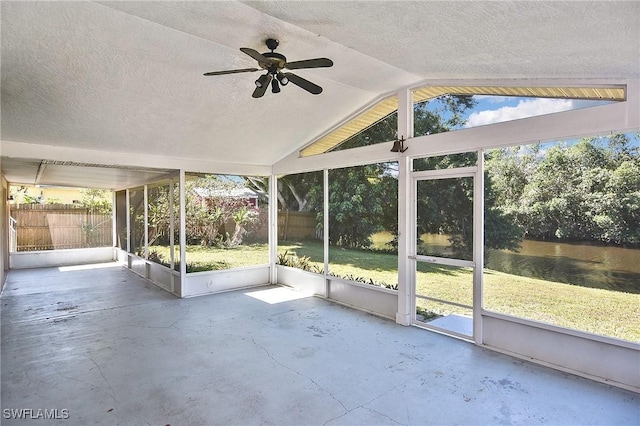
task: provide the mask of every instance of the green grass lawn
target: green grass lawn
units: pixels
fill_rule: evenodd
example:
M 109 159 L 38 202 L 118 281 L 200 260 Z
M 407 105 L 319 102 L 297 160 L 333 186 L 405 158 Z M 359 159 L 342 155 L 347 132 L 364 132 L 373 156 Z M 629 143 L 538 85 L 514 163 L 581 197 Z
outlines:
M 484 309 L 501 313 L 631 341 L 640 342 L 640 295 L 608 290 L 578 286 L 513 275 L 485 269 L 484 278 Z M 330 273 L 339 276 L 372 280 L 378 283 L 397 284 L 397 255 L 379 251 L 354 250 L 331 247 L 329 252 L 330 264 Z M 416 276 L 418 294 L 434 297 L 470 305 L 472 298 L 472 274 L 471 269 L 421 263 Z M 206 269 L 223 269 L 268 264 L 268 246 L 263 244 L 228 248 L 213 248 L 198 246 L 187 246 L 187 263 Z M 278 253 L 287 252 L 298 257 L 308 256 L 311 264 L 323 269 L 323 243 L 314 241 L 299 242 L 281 242 L 278 247 Z M 460 309 L 447 305 L 427 304 L 431 311 L 441 314 L 453 312 L 466 313 L 465 309 Z M 168 258 L 168 247 L 154 246 L 156 250 Z
M 487 310 L 514 315 L 561 326 L 632 341 L 640 342 L 640 294 L 635 294 L 547 281 L 539 279 L 518 276 L 495 271 L 485 270 L 483 282 L 484 286 L 484 306 Z
M 186 248 L 186 258 L 188 266 L 193 272 L 236 268 L 248 266 L 265 265 L 269 264 L 268 246 L 265 244 L 257 244 L 255 245 L 246 245 L 235 247 L 225 248 L 209 247 L 197 245 L 188 245 Z M 169 247 L 165 246 L 151 246 L 149 251 L 155 251 L 162 256 L 164 260 L 169 260 Z

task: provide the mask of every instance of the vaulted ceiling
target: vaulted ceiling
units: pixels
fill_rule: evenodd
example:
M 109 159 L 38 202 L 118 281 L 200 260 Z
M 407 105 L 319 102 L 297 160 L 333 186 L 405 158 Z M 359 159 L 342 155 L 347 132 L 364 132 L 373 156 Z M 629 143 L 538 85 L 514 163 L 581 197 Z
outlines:
M 431 79 L 583 79 L 640 78 L 640 2 L 531 2 L 339 1 L 85 2 L 45 2 L 1 1 L 1 111 L 2 169 L 9 181 L 34 181 L 34 167 L 21 168 L 18 161 L 59 160 L 62 154 L 72 161 L 94 157 L 91 163 L 126 164 L 130 175 L 136 158 L 145 158 L 144 165 L 170 169 L 198 163 L 200 168 L 221 166 L 225 170 L 270 166 L 288 154 L 302 148 L 355 111 L 387 93 Z M 314 96 L 291 84 L 275 95 L 270 90 L 260 99 L 251 98 L 259 72 L 208 77 L 203 72 L 256 66 L 256 62 L 238 49 L 242 46 L 265 52 L 264 39 L 271 37 L 281 41 L 278 50 L 291 61 L 319 57 L 332 58 L 334 67 L 295 71 L 324 88 L 323 94 Z M 46 168 L 39 183 L 47 183 Z M 93 185 L 113 187 L 107 181 Z

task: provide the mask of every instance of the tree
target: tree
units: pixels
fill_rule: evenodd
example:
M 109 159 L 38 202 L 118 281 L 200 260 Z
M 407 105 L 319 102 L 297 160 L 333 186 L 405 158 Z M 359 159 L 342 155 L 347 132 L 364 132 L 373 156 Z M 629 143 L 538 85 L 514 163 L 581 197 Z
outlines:
M 329 186 L 330 210 L 330 243 L 353 247 L 365 247 L 369 245 L 369 235 L 383 229 L 393 233 L 397 243 L 397 163 L 391 162 L 364 166 L 331 170 Z M 524 155 L 514 148 L 495 151 L 488 159 L 485 180 L 485 220 L 489 229 L 485 237 L 486 248 L 518 249 L 523 233 L 520 220 L 522 195 L 534 168 L 539 148 L 535 147 Z M 462 213 L 469 210 L 474 196 L 471 181 L 460 180 L 456 182 L 441 180 L 421 185 L 418 204 L 423 216 L 419 218 L 419 233 L 430 232 L 450 234 L 451 243 L 458 255 L 469 256 L 472 249 L 472 218 Z M 476 104 L 472 96 L 446 95 L 414 106 L 415 136 L 428 135 L 458 129 L 464 125 L 466 112 Z M 281 208 L 299 211 L 322 211 L 322 171 L 285 176 L 279 179 L 278 201 Z M 350 138 L 332 150 L 339 151 L 397 139 L 397 113 L 392 113 L 377 123 Z M 424 170 L 477 165 L 476 153 L 464 153 L 414 160 L 414 169 Z M 323 220 L 320 213 L 317 220 Z
M 149 245 L 160 244 L 168 245 L 170 240 L 170 224 L 171 214 L 170 191 L 174 190 L 174 200 L 179 198 L 175 192 L 177 188 L 173 188 L 167 183 L 162 185 L 148 188 L 148 235 Z
M 393 244 L 397 243 L 397 163 L 390 162 L 364 166 L 330 170 L 329 188 L 330 209 L 329 228 L 330 243 L 351 247 L 367 247 L 370 243 L 369 238 L 372 233 L 382 230 L 390 231 L 394 236 Z M 476 104 L 472 96 L 460 95 L 446 95 L 414 106 L 415 136 L 434 134 L 461 128 L 465 122 L 465 112 Z M 452 236 L 458 251 L 471 251 L 472 223 L 468 220 L 461 226 L 460 203 L 468 202 L 472 196 L 472 189 L 460 187 L 453 191 L 452 196 L 440 200 L 443 204 L 433 209 L 434 215 L 421 221 L 424 231 L 444 232 L 459 229 L 461 233 Z M 281 207 L 301 211 L 320 210 L 322 205 L 322 172 L 283 176 L 278 182 L 278 201 Z M 358 133 L 333 149 L 339 151 L 397 139 L 397 113 L 394 112 L 370 127 Z M 519 230 L 513 226 L 513 222 L 502 210 L 493 208 L 488 212 L 488 217 L 501 232 L 489 241 L 491 247 L 508 248 L 516 247 L 520 237 Z M 456 154 L 417 161 L 418 166 L 437 168 L 460 167 L 477 163 L 466 154 Z M 434 183 L 433 195 L 441 193 L 440 183 Z M 429 198 L 421 193 L 422 202 L 435 202 L 436 197 Z M 322 219 L 319 213 L 318 220 Z
M 284 210 L 290 210 L 300 212 L 306 212 L 313 211 L 322 206 L 323 171 L 312 172 L 280 176 L 278 179 L 277 190 L 277 197 L 279 209 Z M 268 191 L 268 177 L 244 177 L 246 186 L 261 194 L 261 196 L 267 197 Z
M 390 208 L 397 212 L 397 187 L 397 179 L 385 173 L 386 164 L 374 164 L 371 165 L 330 170 L 329 175 L 329 239 L 331 244 L 352 248 L 365 248 L 371 244 L 370 235 L 384 229 L 384 218 Z M 396 221 L 395 229 L 397 229 L 397 217 Z
M 248 234 L 248 227 L 258 222 L 259 220 L 259 215 L 256 209 L 251 208 L 246 205 L 244 205 L 234 211 L 231 216 L 235 226 L 233 235 L 230 241 L 230 246 L 236 246 L 242 244 L 244 236 Z
M 575 143 L 559 142 L 546 146 L 543 154 L 539 144 L 528 152 L 516 147 L 491 151 L 486 164 L 494 189 L 496 206 L 513 219 L 515 224 L 521 227 L 526 237 L 536 239 L 570 241 L 596 241 L 619 244 L 638 244 L 640 239 L 640 150 L 631 135 L 613 135 L 609 137 L 585 138 Z
M 625 160 L 610 174 L 610 178 L 606 184 L 607 198 L 598 204 L 602 208 L 595 214 L 593 219 L 600 229 L 599 240 L 619 244 L 632 244 L 636 246 L 640 244 L 640 162 L 636 156 L 635 160 Z
M 473 178 L 447 178 L 419 181 L 417 189 L 417 226 L 418 250 L 423 254 L 436 254 L 421 247 L 421 236 L 426 233 L 447 235 L 455 256 L 470 259 L 472 250 L 473 224 Z M 432 159 L 425 159 L 426 163 Z
M 487 152 L 485 160 L 485 169 L 490 178 L 492 187 L 490 193 L 495 199 L 495 203 L 500 206 L 504 211 L 515 212 L 522 196 L 525 187 L 532 175 L 536 166 L 537 157 L 540 151 L 538 143 L 527 148 L 519 146 L 493 149 Z
M 418 223 L 418 246 L 422 243 L 420 236 L 426 233 L 447 235 L 454 256 L 466 259 L 472 259 L 473 241 L 473 204 L 474 184 L 472 178 L 447 178 L 421 181 L 418 187 L 417 199 Z M 496 193 L 491 173 L 485 171 L 485 223 L 488 230 L 485 236 L 485 247 L 491 249 L 518 249 L 522 233 L 516 224 L 512 214 L 506 209 L 500 208 L 497 202 L 500 196 Z M 414 160 L 414 170 L 432 170 L 473 166 L 477 165 L 477 154 L 474 152 L 464 153 L 418 159 Z
M 330 171 L 330 239 L 333 244 L 339 244 L 351 247 L 365 247 L 370 244 L 369 237 L 372 233 L 385 229 L 395 235 L 392 244 L 397 244 L 397 163 L 391 162 Z M 476 103 L 471 96 L 457 95 L 446 95 L 429 102 L 416 104 L 414 110 L 415 136 L 439 133 L 455 129 L 464 124 L 463 114 Z M 397 136 L 397 113 L 392 113 L 377 123 L 354 136 L 333 149 L 342 150 L 395 140 Z M 423 161 L 451 161 L 456 164 L 458 156 L 447 156 Z M 453 222 L 456 209 L 444 209 L 441 213 Z M 425 229 L 430 227 L 425 223 Z
M 446 132 L 462 128 L 466 122 L 465 113 L 470 109 L 474 107 L 477 103 L 473 97 L 468 95 L 444 95 L 421 103 L 414 104 L 414 132 L 415 136 L 420 136 Z
M 471 95 L 443 95 L 414 105 L 414 136 L 421 136 L 445 132 L 461 128 L 466 123 L 465 112 L 477 104 Z M 333 151 L 337 151 L 379 143 L 392 141 L 397 139 L 397 112 L 393 112 L 368 128 L 358 133 L 334 148 Z
M 99 214 L 108 215 L 112 214 L 112 203 L 111 192 L 107 190 L 97 189 L 85 189 L 81 191 L 82 195 L 80 202 L 80 206 L 88 209 L 91 214 Z
M 526 186 L 535 170 L 537 158 L 540 152 L 539 144 L 535 144 L 525 148 L 520 146 L 494 149 L 487 152 L 485 162 L 485 249 L 502 249 L 517 250 L 525 232 L 519 217 L 521 206 L 521 200 Z
M 105 223 L 111 222 L 112 208 L 112 196 L 111 191 L 98 189 L 81 189 L 82 195 L 79 206 L 87 209 L 88 213 L 86 221 L 83 225 L 83 230 L 86 236 L 86 242 L 87 246 L 92 247 L 100 243 L 96 240 L 96 230 Z
M 224 245 L 228 246 L 241 244 L 251 225 L 258 223 L 259 214 L 257 209 L 251 205 L 247 199 L 231 195 L 233 191 L 244 188 L 245 179 L 228 178 L 217 175 L 208 175 L 190 181 L 186 186 L 186 219 L 187 227 L 186 232 L 189 243 L 204 245 Z M 231 223 L 235 224 L 233 230 L 226 227 Z

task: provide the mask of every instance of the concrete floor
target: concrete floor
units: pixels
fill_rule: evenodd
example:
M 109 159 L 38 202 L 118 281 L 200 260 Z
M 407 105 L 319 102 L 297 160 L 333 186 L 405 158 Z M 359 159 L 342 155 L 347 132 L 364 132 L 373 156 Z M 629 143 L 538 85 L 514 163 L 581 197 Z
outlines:
M 110 264 L 88 269 L 72 270 L 55 268 L 11 271 L 0 301 L 2 305 L 1 392 L 2 424 L 129 425 L 240 425 L 469 424 L 529 425 L 640 424 L 640 395 L 511 358 L 462 341 L 412 327 L 407 327 L 284 288 L 271 286 L 182 300 L 177 299 L 119 266 Z M 23 409 L 57 410 L 60 418 L 68 410 L 68 420 L 7 420 L 7 409 Z

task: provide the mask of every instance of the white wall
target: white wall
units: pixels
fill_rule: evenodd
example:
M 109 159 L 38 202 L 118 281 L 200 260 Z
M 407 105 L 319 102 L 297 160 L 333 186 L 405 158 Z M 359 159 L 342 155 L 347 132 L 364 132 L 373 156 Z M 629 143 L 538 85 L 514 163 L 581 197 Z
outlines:
M 398 302 L 398 292 L 390 289 L 346 280 L 331 276 L 308 272 L 295 268 L 277 265 L 277 283 L 291 287 L 299 291 L 328 299 L 349 307 L 390 319 L 395 319 Z
M 101 247 L 97 248 L 67 249 L 59 250 L 35 251 L 10 253 L 10 261 L 11 269 L 21 269 L 75 265 L 110 262 L 115 260 L 113 247 Z
M 138 275 L 148 280 L 160 288 L 177 296 L 182 298 L 182 281 L 180 272 L 154 262 L 150 261 L 118 248 L 114 248 L 114 257 L 116 261 L 122 264 Z
M 0 188 L 0 291 L 4 286 L 6 279 L 7 272 L 9 268 L 9 214 L 10 210 L 8 198 L 9 192 L 8 182 L 6 180 L 3 175 L 0 174 L 0 179 L 1 183 Z
M 540 363 L 562 370 L 635 391 L 640 393 L 640 345 L 588 334 L 576 331 L 562 330 L 560 328 L 524 320 L 516 320 L 507 316 L 487 312 L 482 318 L 484 331 L 482 345 L 488 348 Z
M 216 293 L 244 288 L 269 284 L 270 278 L 270 267 L 266 265 L 262 266 L 250 267 L 226 270 L 189 273 L 186 275 L 185 284 L 183 287 L 182 297 L 190 297 Z

